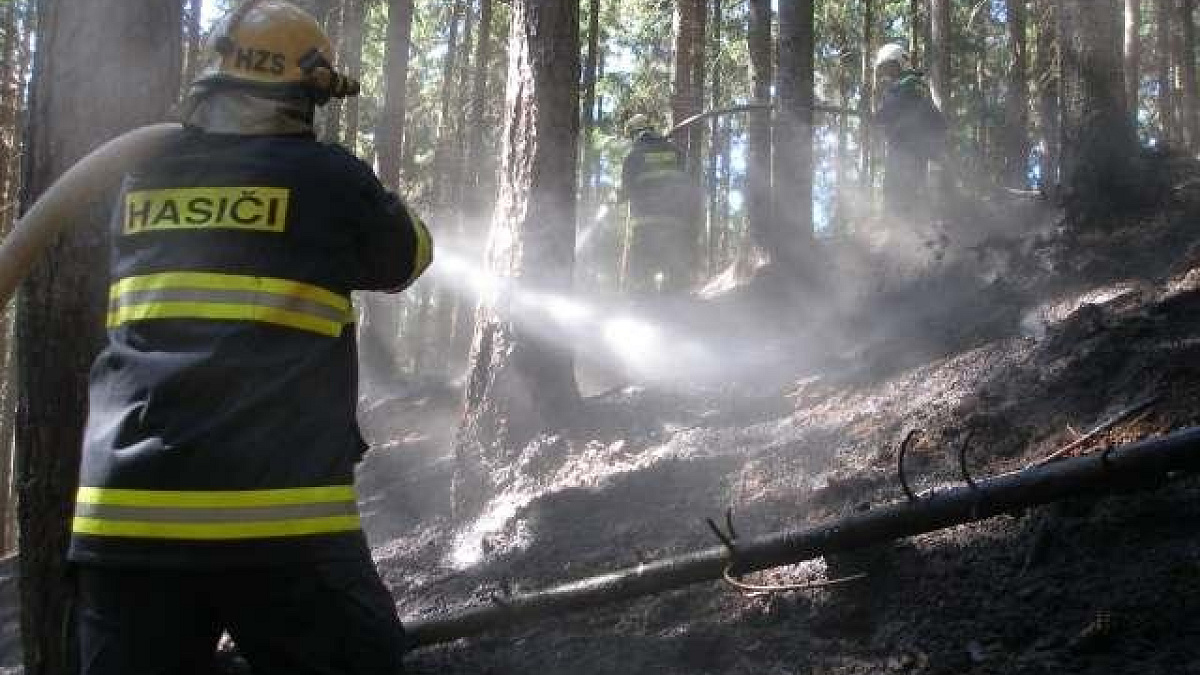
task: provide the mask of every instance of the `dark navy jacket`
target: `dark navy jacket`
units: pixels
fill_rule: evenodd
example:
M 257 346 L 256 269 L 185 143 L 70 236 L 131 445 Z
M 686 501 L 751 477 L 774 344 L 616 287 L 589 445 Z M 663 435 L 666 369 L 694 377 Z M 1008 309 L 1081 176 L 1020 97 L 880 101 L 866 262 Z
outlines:
M 430 240 L 424 227 L 360 160 L 340 148 L 319 143 L 310 136 L 217 136 L 188 130 L 162 154 L 126 176 L 114 214 L 108 344 L 95 361 L 90 379 L 90 408 L 70 555 L 75 562 L 168 567 L 194 567 L 272 564 L 361 556 L 365 547 L 352 486 L 354 467 L 365 448 L 356 423 L 357 377 L 351 290 L 400 290 L 430 263 Z

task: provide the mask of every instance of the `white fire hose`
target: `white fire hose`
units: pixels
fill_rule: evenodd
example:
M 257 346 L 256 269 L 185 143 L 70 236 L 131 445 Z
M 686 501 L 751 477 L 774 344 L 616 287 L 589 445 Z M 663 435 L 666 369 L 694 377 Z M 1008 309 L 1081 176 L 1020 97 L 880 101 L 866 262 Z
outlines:
M 4 308 L 42 254 L 68 224 L 80 220 L 75 210 L 101 196 L 99 192 L 111 183 L 111 176 L 123 174 L 142 160 L 153 155 L 180 132 L 181 126 L 172 122 L 137 128 L 106 143 L 89 154 L 70 168 L 50 186 L 18 221 L 0 246 L 0 311 Z

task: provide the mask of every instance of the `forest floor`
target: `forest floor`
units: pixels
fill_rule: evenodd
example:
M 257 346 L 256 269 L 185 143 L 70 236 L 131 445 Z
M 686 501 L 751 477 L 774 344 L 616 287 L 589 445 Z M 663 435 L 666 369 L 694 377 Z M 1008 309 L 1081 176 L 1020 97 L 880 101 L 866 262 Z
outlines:
M 924 430 L 907 463 L 917 489 L 958 483 L 953 451 L 973 432 L 972 471 L 980 477 L 1022 467 L 1053 452 L 1122 409 L 1155 395 L 1158 403 L 1079 448 L 1080 454 L 1200 424 L 1200 184 L 1182 174 L 1154 211 L 1104 224 L 1087 235 L 1073 235 L 1052 210 L 1007 205 L 1009 228 L 923 239 L 928 256 L 887 283 L 831 290 L 820 307 L 801 304 L 774 336 L 763 332 L 765 314 L 753 323 L 730 318 L 755 290 L 708 301 L 729 345 L 739 345 L 730 326 L 752 324 L 762 349 L 785 354 L 788 345 L 803 345 L 804 357 L 735 372 L 721 384 L 631 383 L 586 399 L 589 427 L 578 439 L 545 439 L 526 448 L 480 519 L 456 528 L 449 516 L 452 430 L 459 404 L 455 391 L 431 387 L 425 396 L 376 402 L 365 422 L 377 444 L 363 467 L 367 522 L 380 566 L 404 616 L 414 619 L 718 544 L 703 520 L 732 510 L 741 535 L 760 535 L 822 523 L 904 498 L 895 473 L 897 445 L 910 429 Z M 763 675 L 794 673 L 1087 673 L 1200 674 L 1200 481 L 1193 477 L 1151 493 L 1073 500 L 751 576 L 754 583 L 780 584 L 867 572 L 867 580 L 822 590 L 747 597 L 719 581 L 413 652 L 408 662 L 413 673 L 563 674 L 704 673 Z M 850 267 L 879 269 L 869 253 L 836 257 Z M 692 308 L 691 326 L 704 324 L 703 309 Z
M 1153 210 L 1075 233 L 1052 208 L 1031 203 L 992 204 L 974 226 L 868 245 L 827 244 L 832 276 L 818 297 L 783 292 L 768 278 L 695 302 L 674 315 L 677 329 L 711 338 L 728 370 L 715 369 L 696 382 L 618 374 L 584 402 L 588 424 L 569 439 L 542 439 L 524 450 L 479 518 L 463 525 L 451 521 L 452 435 L 460 413 L 459 390 L 442 385 L 408 386 L 403 396 L 364 401 L 363 423 L 373 449 L 359 469 L 363 514 L 381 572 L 409 621 L 718 544 L 704 522 L 732 510 L 740 535 L 752 536 L 820 524 L 904 499 L 895 471 L 897 446 L 910 429 L 924 430 L 906 462 L 916 490 L 959 483 L 954 451 L 973 433 L 972 470 L 977 478 L 1019 468 L 1053 452 L 1119 411 L 1155 395 L 1156 404 L 1077 449 L 1080 454 L 1200 423 L 1200 176 L 1179 170 L 1170 191 Z M 1064 502 L 750 576 L 753 583 L 786 584 L 866 572 L 867 579 L 826 589 L 749 597 L 717 581 L 411 652 L 409 672 L 445 675 L 814 674 L 1120 673 L 1200 675 L 1200 479 L 1190 477 L 1153 492 Z M 0 568 L 0 666 L 17 663 L 14 584 L 10 565 Z

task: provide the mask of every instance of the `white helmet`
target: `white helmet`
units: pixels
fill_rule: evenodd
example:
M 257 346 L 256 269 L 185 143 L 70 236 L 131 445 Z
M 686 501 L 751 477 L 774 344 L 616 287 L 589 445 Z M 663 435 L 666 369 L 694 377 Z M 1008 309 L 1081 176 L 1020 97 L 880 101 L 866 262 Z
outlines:
M 907 68 L 909 63 L 909 55 L 906 49 L 902 45 L 894 43 L 889 43 L 881 47 L 877 52 L 874 63 L 874 68 L 878 69 L 885 64 L 893 62 L 898 64 L 902 69 Z

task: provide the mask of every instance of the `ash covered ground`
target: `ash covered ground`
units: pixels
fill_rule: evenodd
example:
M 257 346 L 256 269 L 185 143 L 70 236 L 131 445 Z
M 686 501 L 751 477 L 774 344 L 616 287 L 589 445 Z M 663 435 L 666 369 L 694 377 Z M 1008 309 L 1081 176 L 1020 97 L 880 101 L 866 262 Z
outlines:
M 1078 233 L 1043 203 L 993 205 L 992 219 L 974 232 L 923 232 L 904 241 L 828 245 L 836 267 L 818 297 L 783 290 L 766 275 L 674 308 L 670 325 L 706 345 L 659 369 L 601 374 L 585 402 L 585 425 L 567 438 L 543 438 L 521 451 L 480 518 L 458 524 L 451 519 L 452 444 L 461 405 L 458 387 L 405 384 L 402 395 L 364 399 L 363 427 L 374 448 L 360 468 L 361 505 L 379 565 L 404 617 L 413 620 L 718 544 L 703 520 L 732 510 L 740 535 L 752 536 L 820 524 L 904 499 L 895 471 L 899 442 L 914 428 L 924 432 L 908 454 L 908 477 L 917 490 L 959 483 L 956 450 L 972 434 L 971 470 L 978 478 L 1019 468 L 1050 454 L 1130 405 L 1156 396 L 1154 405 L 1074 449 L 1076 455 L 1200 424 L 1200 180 L 1183 172 L 1159 207 Z M 411 652 L 410 673 L 521 675 L 693 674 L 1080 673 L 1200 674 L 1200 479 L 1190 477 L 1153 492 L 1069 501 L 749 576 L 745 581 L 773 586 L 867 573 L 864 580 L 817 590 L 748 596 L 716 581 Z M 0 666 L 18 664 L 15 565 L 0 564 Z M 720 359 L 724 368 L 695 367 L 688 355 Z
M 819 308 L 798 303 L 791 319 L 739 342 L 737 326 L 765 324 L 736 315 L 757 297 L 769 306 L 780 298 L 751 285 L 701 302 L 689 313 L 689 331 L 721 333 L 724 344 L 768 354 L 805 353 L 805 358 L 754 361 L 721 383 L 638 382 L 636 376 L 586 400 L 588 428 L 571 438 L 546 438 L 524 449 L 479 519 L 456 525 L 450 518 L 453 428 L 460 407 L 457 390 L 430 386 L 419 395 L 372 403 L 363 420 L 377 447 L 361 470 L 367 523 L 384 577 L 410 620 L 718 544 L 703 520 L 732 510 L 740 535 L 751 536 L 818 524 L 904 499 L 895 471 L 897 446 L 910 429 L 924 430 L 906 462 L 910 480 L 918 490 L 959 482 L 955 450 L 973 433 L 971 463 L 976 477 L 1017 469 L 1052 453 L 1132 404 L 1157 396 L 1156 404 L 1079 446 L 1077 455 L 1200 423 L 1200 188 L 1182 178 L 1160 208 L 1076 235 L 1052 212 L 1028 207 L 1023 225 L 961 241 L 925 237 L 925 266 L 896 273 L 896 284 L 841 284 L 827 295 L 841 300 Z M 1153 492 L 1069 501 L 747 577 L 754 584 L 788 584 L 866 572 L 867 579 L 831 588 L 749 597 L 715 581 L 413 652 L 408 664 L 413 673 L 567 674 L 707 673 L 768 675 L 790 673 L 1200 673 L 1200 481 L 1192 477 Z M 870 257 L 844 256 L 850 265 L 872 266 Z

